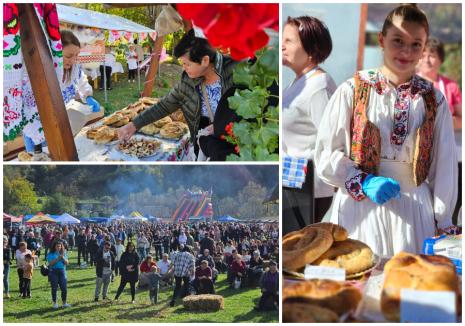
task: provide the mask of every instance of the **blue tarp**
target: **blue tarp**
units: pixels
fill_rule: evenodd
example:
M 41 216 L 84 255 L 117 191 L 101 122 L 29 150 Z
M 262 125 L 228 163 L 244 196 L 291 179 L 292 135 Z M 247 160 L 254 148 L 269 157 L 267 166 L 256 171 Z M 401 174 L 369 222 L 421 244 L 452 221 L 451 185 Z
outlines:
M 228 215 L 226 216 L 222 216 L 217 219 L 217 221 L 222 222 L 236 222 L 240 221 L 240 220 Z
M 94 223 L 105 223 L 109 220 L 108 219 L 107 217 L 81 217 L 80 220 L 81 222 Z

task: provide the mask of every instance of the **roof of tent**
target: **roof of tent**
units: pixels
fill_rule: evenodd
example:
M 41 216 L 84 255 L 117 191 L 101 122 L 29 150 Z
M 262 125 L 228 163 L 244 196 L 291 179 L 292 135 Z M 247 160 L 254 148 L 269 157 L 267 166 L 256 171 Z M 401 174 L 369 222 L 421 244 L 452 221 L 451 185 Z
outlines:
M 118 16 L 69 6 L 61 4 L 56 4 L 59 20 L 61 22 L 82 26 L 92 27 L 101 29 L 122 31 L 139 33 L 142 32 L 155 32 L 155 30 L 131 21 L 125 18 Z
M 22 217 L 18 217 L 5 213 L 3 213 L 3 220 L 5 221 L 9 221 L 13 223 L 17 223 L 22 221 L 23 219 Z
M 80 220 L 74 217 L 67 213 L 65 213 L 55 219 L 57 222 L 65 224 L 79 224 L 80 222 Z

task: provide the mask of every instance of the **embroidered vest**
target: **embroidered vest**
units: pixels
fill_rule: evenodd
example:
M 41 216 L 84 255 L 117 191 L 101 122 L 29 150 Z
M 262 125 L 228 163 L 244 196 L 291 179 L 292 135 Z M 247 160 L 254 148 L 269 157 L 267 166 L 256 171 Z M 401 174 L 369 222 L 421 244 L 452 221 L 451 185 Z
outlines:
M 380 132 L 377 126 L 367 119 L 366 110 L 369 100 L 369 95 L 372 85 L 367 81 L 362 80 L 357 72 L 354 77 L 355 81 L 355 88 L 353 106 L 354 109 L 351 124 L 351 143 L 350 158 L 356 163 L 358 168 L 364 172 L 377 175 L 379 172 L 379 168 L 381 157 L 381 139 Z M 423 125 L 415 131 L 417 133 L 413 163 L 413 173 L 414 183 L 418 186 L 426 180 L 431 163 L 431 156 L 433 148 L 433 139 L 435 119 L 437 108 L 436 101 L 433 88 L 431 90 L 422 94 L 425 105 L 426 116 Z

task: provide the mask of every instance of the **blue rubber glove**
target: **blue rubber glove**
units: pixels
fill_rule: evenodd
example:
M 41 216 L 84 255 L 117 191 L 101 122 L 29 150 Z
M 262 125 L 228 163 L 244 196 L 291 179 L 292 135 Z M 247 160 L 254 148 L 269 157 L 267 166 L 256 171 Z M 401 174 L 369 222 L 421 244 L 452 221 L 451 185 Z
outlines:
M 86 99 L 86 103 L 90 106 L 91 106 L 93 112 L 98 112 L 100 109 L 100 105 L 92 96 L 88 96 Z
M 380 176 L 374 176 L 373 174 L 369 174 L 364 180 L 362 185 L 362 189 L 366 196 L 370 198 L 374 202 L 381 205 L 393 198 L 400 198 L 400 186 L 398 182 L 392 178 L 388 178 Z

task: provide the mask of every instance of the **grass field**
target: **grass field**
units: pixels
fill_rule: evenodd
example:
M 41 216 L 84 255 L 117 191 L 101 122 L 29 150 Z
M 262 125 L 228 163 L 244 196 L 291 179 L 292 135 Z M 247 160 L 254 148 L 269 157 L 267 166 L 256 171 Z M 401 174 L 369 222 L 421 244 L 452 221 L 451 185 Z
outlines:
M 166 288 L 159 293 L 159 303 L 151 306 L 147 290 L 136 290 L 136 304 L 131 304 L 129 284 L 118 302 L 94 302 L 95 280 L 95 268 L 77 269 L 77 259 L 75 250 L 70 255 L 70 266 L 68 270 L 68 301 L 73 307 L 54 309 L 52 307 L 50 288 L 47 277 L 42 276 L 39 269 L 35 269 L 32 284 L 32 298 L 28 299 L 19 298 L 18 283 L 18 278 L 15 265 L 11 265 L 10 276 L 10 299 L 4 299 L 3 304 L 4 322 L 141 322 L 161 322 L 165 323 L 180 322 L 278 322 L 278 312 L 259 312 L 252 309 L 258 302 L 260 295 L 260 289 L 229 289 L 225 279 L 225 274 L 220 275 L 215 288 L 217 293 L 225 297 L 225 309 L 212 313 L 197 313 L 188 311 L 183 308 L 180 298 L 175 306 L 170 308 L 169 303 L 173 292 L 171 288 Z M 119 275 L 109 287 L 109 297 L 113 300 L 120 280 Z M 58 290 L 58 303 L 60 303 L 60 291 Z
M 104 98 L 104 90 L 94 89 L 93 94 L 95 98 L 105 109 L 105 116 L 123 108 L 129 104 L 136 102 L 140 98 L 136 76 L 136 83 L 128 83 L 127 78 L 127 73 L 121 74 L 118 75 L 118 82 L 114 82 L 113 77 L 111 85 L 112 89 L 107 91 L 108 103 L 105 103 Z M 156 78 L 152 93 L 152 97 L 162 97 L 180 80 L 182 69 L 179 65 L 162 63 L 160 66 L 160 73 Z M 143 71 L 141 74 L 141 92 L 143 91 L 145 78 Z

